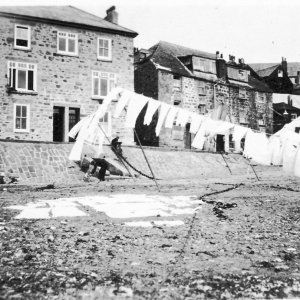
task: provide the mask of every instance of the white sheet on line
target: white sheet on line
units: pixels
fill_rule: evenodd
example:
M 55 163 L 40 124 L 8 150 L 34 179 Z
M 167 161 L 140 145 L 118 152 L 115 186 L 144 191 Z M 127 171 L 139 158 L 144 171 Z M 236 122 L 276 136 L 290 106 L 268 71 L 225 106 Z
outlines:
M 196 134 L 198 131 L 201 124 L 204 119 L 204 117 L 205 116 L 201 115 L 195 113 L 192 113 L 191 115 L 191 119 L 190 132 L 194 134 Z
M 176 121 L 176 125 L 179 126 L 185 127 L 187 122 L 188 122 L 191 115 L 191 114 L 192 113 L 187 110 L 183 109 L 179 109 L 178 114 Z
M 118 118 L 130 99 L 133 95 L 133 93 L 127 90 L 124 90 L 116 106 L 113 117 L 116 118 Z
M 161 129 L 166 117 L 169 110 L 170 110 L 171 106 L 165 103 L 161 103 L 161 105 L 159 111 L 159 115 L 158 120 L 155 131 L 156 132 L 156 136 L 159 136 Z
M 174 120 L 179 110 L 179 108 L 172 106 L 171 107 L 168 113 L 165 123 L 165 128 L 169 128 L 172 129 Z
M 152 118 L 154 114 L 157 110 L 159 107 L 161 103 L 160 101 L 149 98 L 148 103 L 147 110 L 144 119 L 144 125 L 150 125 Z
M 127 110 L 125 125 L 125 127 L 134 128 L 135 126 L 136 120 L 139 114 L 148 101 L 150 99 L 148 98 L 138 94 L 134 94 L 130 99 Z

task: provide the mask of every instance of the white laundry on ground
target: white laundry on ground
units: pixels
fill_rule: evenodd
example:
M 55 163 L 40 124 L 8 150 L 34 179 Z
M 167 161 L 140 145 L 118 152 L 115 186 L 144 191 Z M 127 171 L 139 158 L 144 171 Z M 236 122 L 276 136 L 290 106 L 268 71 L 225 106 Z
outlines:
M 255 162 L 264 165 L 270 165 L 271 163 L 271 153 L 269 145 L 269 141 L 265 133 L 256 133 L 252 131 L 250 131 L 249 133 L 248 131 L 245 141 L 245 147 L 243 155 L 250 159 L 251 159 Z
M 191 115 L 191 112 L 188 111 L 184 109 L 179 109 L 179 110 L 176 121 L 176 125 L 179 126 L 185 127 L 186 123 L 188 122 Z
M 134 128 L 135 126 L 136 120 L 139 114 L 148 101 L 150 99 L 140 94 L 132 94 L 132 98 L 131 96 L 129 102 L 127 109 L 126 119 L 125 123 L 125 127 Z
M 156 136 L 159 136 L 161 129 L 166 117 L 169 110 L 170 110 L 171 106 L 165 103 L 161 103 L 161 105 L 159 111 L 159 115 L 158 120 L 155 131 L 156 132 Z
M 201 124 L 205 117 L 203 115 L 195 114 L 197 113 L 192 113 L 191 116 L 191 122 L 190 129 L 190 133 L 196 134 Z
M 134 94 L 130 91 L 124 90 L 116 106 L 113 117 L 116 118 L 118 118 L 132 96 Z
M 180 109 L 174 106 L 171 106 L 171 107 L 168 113 L 165 123 L 165 128 L 168 128 L 172 129 L 174 120 L 179 110 Z
M 157 110 L 159 107 L 161 103 L 160 101 L 154 100 L 150 98 L 149 97 L 147 109 L 144 119 L 144 125 L 150 125 L 152 118 L 154 114 Z

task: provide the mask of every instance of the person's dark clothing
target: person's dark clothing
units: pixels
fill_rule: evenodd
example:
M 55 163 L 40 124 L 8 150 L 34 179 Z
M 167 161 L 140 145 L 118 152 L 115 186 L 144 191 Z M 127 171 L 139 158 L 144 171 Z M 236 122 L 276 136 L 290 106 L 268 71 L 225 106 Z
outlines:
M 94 165 L 93 170 L 92 168 L 91 174 L 94 174 L 98 166 L 100 167 L 99 173 L 98 174 L 98 179 L 101 181 L 105 181 L 105 175 L 108 168 L 108 164 L 106 160 L 101 158 L 93 158 L 93 160 L 91 164 Z
M 114 138 L 111 142 L 111 148 L 114 153 L 118 156 L 122 156 L 122 150 L 121 146 L 122 142 L 117 141 L 119 140 L 119 137 Z

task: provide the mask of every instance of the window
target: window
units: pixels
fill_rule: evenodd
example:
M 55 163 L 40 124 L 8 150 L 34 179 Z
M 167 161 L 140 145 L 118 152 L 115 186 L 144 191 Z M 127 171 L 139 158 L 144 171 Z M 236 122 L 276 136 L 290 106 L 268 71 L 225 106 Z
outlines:
M 233 140 L 233 136 L 231 133 L 229 136 L 229 148 L 231 149 L 235 149 L 235 141 Z
M 14 131 L 17 132 L 29 132 L 29 118 L 30 114 L 29 105 L 23 104 L 14 104 Z
M 206 90 L 205 83 L 202 81 L 198 81 L 198 95 L 206 95 Z
M 199 114 L 205 114 L 206 112 L 206 105 L 204 104 L 199 104 L 198 107 Z
M 291 113 L 291 120 L 295 120 L 297 118 L 297 114 L 295 113 Z
M 106 112 L 104 116 L 103 117 L 99 119 L 99 122 L 102 128 L 107 136 L 108 137 L 112 136 L 111 135 L 111 112 Z
M 248 75 L 246 70 L 239 70 L 238 73 L 238 79 L 242 81 L 248 81 Z
M 77 34 L 65 32 L 58 32 L 57 46 L 58 52 L 58 53 L 62 54 L 71 55 L 77 55 L 78 53 L 78 38 Z
M 15 48 L 24 49 L 30 49 L 31 44 L 30 39 L 30 28 L 29 26 L 19 25 L 15 25 L 14 42 L 14 46 Z
M 173 75 L 173 80 L 174 78 L 173 83 L 173 90 L 180 91 L 181 91 L 181 76 L 175 75 Z
M 193 66 L 194 70 L 196 70 L 211 73 L 216 73 L 216 62 L 212 60 L 204 59 L 198 57 L 194 57 L 193 60 Z
M 282 70 L 278 70 L 278 77 L 283 77 L 283 71 Z
M 111 45 L 112 43 L 110 39 L 98 38 L 98 45 L 97 54 L 97 58 L 103 60 L 111 60 L 112 58 L 112 49 Z
M 115 87 L 116 83 L 116 75 L 112 73 L 101 72 L 97 71 L 93 71 L 92 74 L 92 95 L 93 97 L 102 98 L 104 97 Z
M 17 91 L 36 91 L 36 76 L 37 68 L 35 64 L 17 62 L 9 61 L 8 64 L 8 84 L 9 88 L 10 88 Z
M 261 92 L 258 93 L 258 98 L 259 102 L 260 102 L 264 103 L 265 101 L 265 94 Z
M 239 98 L 242 99 L 246 99 L 246 94 L 247 96 L 246 89 L 244 88 L 239 88 Z

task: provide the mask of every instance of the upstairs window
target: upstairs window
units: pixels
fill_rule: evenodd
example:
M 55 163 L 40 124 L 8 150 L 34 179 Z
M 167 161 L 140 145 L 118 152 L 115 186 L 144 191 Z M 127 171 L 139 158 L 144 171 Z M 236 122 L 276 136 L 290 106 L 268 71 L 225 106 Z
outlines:
M 112 58 L 112 49 L 111 44 L 112 46 L 112 41 L 109 39 L 102 38 L 98 38 L 97 56 L 98 59 L 103 60 L 111 60 Z
M 242 81 L 248 81 L 248 74 L 246 70 L 241 70 L 241 68 L 238 72 L 238 79 Z
M 283 71 L 282 70 L 278 70 L 278 77 L 283 77 Z
M 199 104 L 198 106 L 198 110 L 199 114 L 203 115 L 206 114 L 206 105 L 204 104 Z
M 198 81 L 198 95 L 206 95 L 206 90 L 205 83 L 202 81 Z
M 58 32 L 58 53 L 62 54 L 71 55 L 77 55 L 78 53 L 78 35 L 73 33 L 63 32 Z
M 181 91 L 182 90 L 181 85 L 181 76 L 177 75 L 173 75 L 173 90 L 177 91 Z
M 17 132 L 29 132 L 29 115 L 30 117 L 29 105 L 25 104 L 14 104 L 14 131 Z
M 246 89 L 244 88 L 239 88 L 239 98 L 242 99 L 246 99 Z
M 17 91 L 26 91 L 24 92 L 36 91 L 36 78 L 37 68 L 35 64 L 26 63 L 9 61 L 8 64 L 8 84 L 9 88 L 10 88 Z
M 291 121 L 296 119 L 297 118 L 297 114 L 295 113 L 291 113 Z
M 92 96 L 98 98 L 102 98 L 104 97 L 115 87 L 116 83 L 116 75 L 112 73 L 101 72 L 97 71 L 93 71 L 92 74 Z
M 15 25 L 14 40 L 14 47 L 19 49 L 23 49 L 25 50 L 30 49 L 31 43 L 30 34 L 31 36 L 31 31 L 29 26 L 21 25 Z
M 193 66 L 194 70 L 199 71 L 201 71 L 211 73 L 216 73 L 216 62 L 212 60 L 204 59 L 198 57 L 194 57 L 193 60 Z

